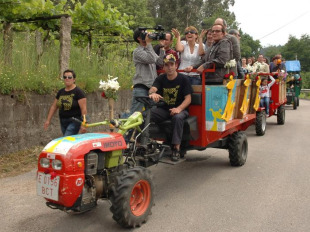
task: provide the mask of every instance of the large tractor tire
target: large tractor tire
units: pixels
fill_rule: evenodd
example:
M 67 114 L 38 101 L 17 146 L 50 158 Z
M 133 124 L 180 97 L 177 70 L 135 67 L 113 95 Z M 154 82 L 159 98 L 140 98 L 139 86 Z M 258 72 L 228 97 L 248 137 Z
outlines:
M 293 97 L 293 109 L 296 110 L 297 108 L 297 97 Z
M 115 184 L 111 186 L 110 193 L 110 200 L 113 205 L 109 208 L 113 214 L 113 219 L 120 225 L 127 228 L 131 228 L 140 227 L 142 223 L 146 222 L 148 217 L 151 212 L 154 200 L 154 186 L 150 170 L 143 167 L 137 167 L 139 166 L 122 171 L 119 176 L 116 177 Z
M 248 145 L 247 138 L 244 132 L 236 132 L 231 135 L 230 136 L 228 144 L 229 156 L 231 166 L 241 166 L 245 164 L 247 157 L 248 149 Z
M 285 121 L 285 110 L 284 105 L 281 105 L 277 110 L 277 124 L 282 125 L 284 125 Z
M 257 111 L 256 113 L 256 117 L 255 126 L 256 134 L 259 136 L 263 136 L 265 134 L 266 128 L 266 113 L 263 109 L 263 111 Z

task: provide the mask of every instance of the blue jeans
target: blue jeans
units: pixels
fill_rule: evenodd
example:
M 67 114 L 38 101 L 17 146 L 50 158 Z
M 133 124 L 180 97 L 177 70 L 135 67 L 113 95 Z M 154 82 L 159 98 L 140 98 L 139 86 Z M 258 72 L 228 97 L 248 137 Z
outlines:
M 163 122 L 164 121 L 170 119 L 172 123 L 172 133 L 171 144 L 176 145 L 180 145 L 182 140 L 183 130 L 184 120 L 189 116 L 189 112 L 185 110 L 184 110 L 179 113 L 172 116 L 171 117 L 170 112 L 168 109 L 164 109 L 159 107 L 157 108 L 152 108 L 151 111 L 151 121 L 157 123 Z
M 138 102 L 135 98 L 135 97 L 140 96 L 148 96 L 149 94 L 148 95 L 148 90 L 141 88 L 134 88 L 133 90 L 132 103 L 130 111 L 130 115 L 137 111 L 141 111 L 140 112 L 143 110 L 144 104 L 140 102 Z
M 64 136 L 68 136 L 78 134 L 78 133 L 80 129 L 81 124 L 72 120 L 71 118 L 60 118 L 60 120 L 61 130 Z
M 190 81 L 191 85 L 201 85 L 202 82 L 201 79 L 200 75 L 191 75 L 191 76 L 189 75 L 187 76 L 189 81 Z
M 263 97 L 262 99 L 261 97 L 260 103 L 260 107 L 265 107 L 266 114 L 269 115 L 269 108 L 270 98 L 268 97 Z

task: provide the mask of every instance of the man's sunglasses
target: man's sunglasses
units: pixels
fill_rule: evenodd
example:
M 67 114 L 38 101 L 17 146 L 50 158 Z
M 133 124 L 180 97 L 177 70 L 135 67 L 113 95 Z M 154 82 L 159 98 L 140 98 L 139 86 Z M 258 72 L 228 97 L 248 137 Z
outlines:
M 185 31 L 185 35 L 189 34 L 189 33 L 193 34 L 197 34 L 197 32 L 193 30 L 189 30 L 191 31 Z
M 72 76 L 63 76 L 63 79 L 72 79 L 74 77 Z

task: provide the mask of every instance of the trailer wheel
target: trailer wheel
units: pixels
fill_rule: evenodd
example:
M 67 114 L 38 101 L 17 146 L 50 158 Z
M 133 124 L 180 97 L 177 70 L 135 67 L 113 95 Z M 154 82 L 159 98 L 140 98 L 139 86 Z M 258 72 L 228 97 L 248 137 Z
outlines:
M 284 125 L 285 121 L 285 109 L 283 105 L 281 105 L 277 110 L 277 124 L 282 125 Z
M 244 132 L 236 132 L 231 135 L 230 136 L 228 144 L 229 156 L 231 166 L 241 166 L 245 164 L 247 157 L 248 149 L 248 145 L 247 138 Z
M 115 184 L 111 186 L 110 193 L 110 200 L 113 205 L 109 208 L 113 214 L 113 219 L 120 225 L 127 228 L 131 228 L 140 227 L 142 223 L 146 222 L 148 217 L 151 212 L 151 209 L 153 205 L 154 197 L 153 193 L 154 191 L 154 186 L 150 170 L 143 167 L 137 167 L 139 166 L 133 168 L 122 171 L 119 176 L 115 177 Z
M 296 110 L 297 108 L 297 97 L 293 97 L 293 109 Z
M 263 109 L 263 111 L 257 111 L 256 113 L 256 117 L 255 126 L 256 134 L 259 136 L 263 136 L 265 134 L 266 128 L 266 113 Z

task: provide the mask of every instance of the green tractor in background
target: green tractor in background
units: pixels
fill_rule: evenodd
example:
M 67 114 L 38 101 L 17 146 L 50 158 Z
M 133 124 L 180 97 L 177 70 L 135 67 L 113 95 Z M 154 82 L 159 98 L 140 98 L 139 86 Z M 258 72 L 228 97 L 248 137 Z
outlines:
M 293 105 L 293 109 L 296 110 L 299 105 L 299 96 L 301 91 L 302 85 L 301 77 L 300 74 L 301 68 L 299 60 L 294 60 L 292 61 L 286 61 L 285 66 L 286 64 L 286 70 L 288 74 L 286 82 L 287 84 L 287 91 L 286 95 L 287 99 L 287 105 Z

